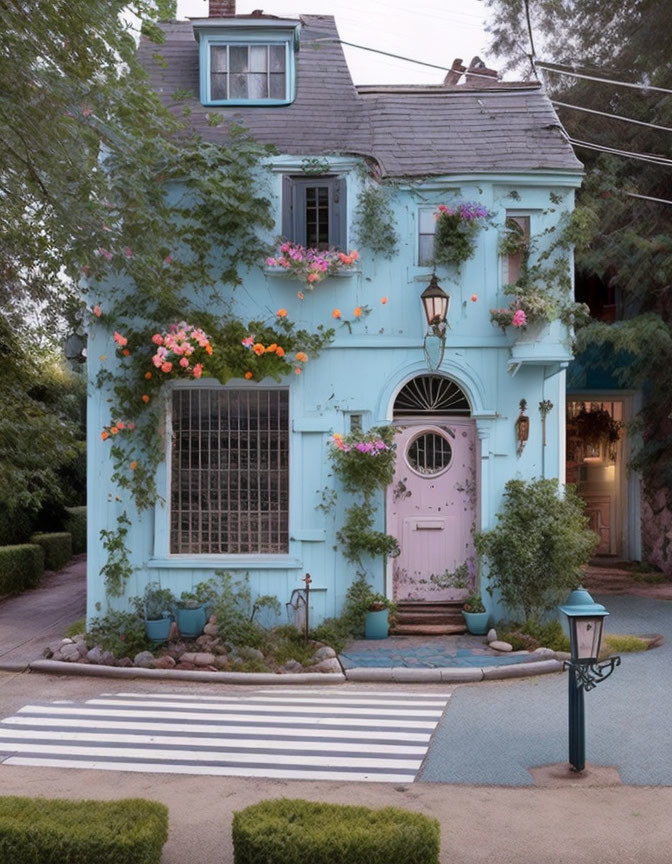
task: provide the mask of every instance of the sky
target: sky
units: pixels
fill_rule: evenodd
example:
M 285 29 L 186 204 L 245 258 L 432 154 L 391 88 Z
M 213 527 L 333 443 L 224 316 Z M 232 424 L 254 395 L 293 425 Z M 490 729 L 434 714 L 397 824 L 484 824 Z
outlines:
M 341 38 L 344 40 L 447 67 L 459 56 L 468 65 L 474 55 L 478 55 L 489 65 L 487 47 L 489 39 L 485 26 L 488 11 L 480 0 L 353 0 L 237 0 L 237 13 L 246 14 L 260 8 L 266 13 L 294 17 L 300 13 L 331 14 L 335 16 Z M 355 84 L 441 84 L 445 73 L 345 46 L 346 58 Z M 206 17 L 208 13 L 208 0 L 177 0 L 177 18 Z

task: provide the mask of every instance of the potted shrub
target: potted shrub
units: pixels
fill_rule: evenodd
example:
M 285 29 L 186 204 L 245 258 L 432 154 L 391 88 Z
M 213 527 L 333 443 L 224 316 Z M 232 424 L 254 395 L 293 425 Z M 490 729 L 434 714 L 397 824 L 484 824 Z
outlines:
M 381 594 L 374 594 L 368 604 L 365 617 L 365 638 L 373 640 L 387 638 L 389 634 L 389 619 L 390 611 L 394 612 L 395 605 Z
M 151 642 L 166 642 L 169 637 L 171 624 L 174 619 L 174 609 L 176 601 L 175 597 L 169 589 L 164 589 L 156 582 L 147 584 L 141 602 L 135 604 L 138 611 L 144 616 L 146 636 Z
M 485 609 L 480 592 L 476 592 L 465 599 L 463 606 L 462 613 L 467 627 L 470 633 L 474 635 L 485 635 L 488 631 L 489 614 Z
M 180 597 L 180 600 L 176 607 L 176 619 L 179 632 L 181 636 L 192 637 L 197 637 L 202 634 L 208 617 L 208 608 L 207 604 L 197 593 L 187 592 L 183 592 Z

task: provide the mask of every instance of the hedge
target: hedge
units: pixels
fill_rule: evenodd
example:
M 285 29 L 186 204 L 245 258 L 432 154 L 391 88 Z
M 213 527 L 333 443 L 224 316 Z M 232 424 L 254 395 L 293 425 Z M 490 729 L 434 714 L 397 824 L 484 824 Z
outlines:
M 77 554 L 85 552 L 87 547 L 86 536 L 87 532 L 86 513 L 86 506 L 66 507 L 67 515 L 63 525 L 63 529 L 72 535 L 72 550 L 73 554 Z
M 19 509 L 10 511 L 0 504 L 0 546 L 22 544 L 28 542 L 30 536 L 35 529 L 32 516 L 27 511 Z
M 168 836 L 168 810 L 163 804 L 142 799 L 124 799 L 110 802 L 54 800 L 16 797 L 0 797 L 0 861 L 30 864 L 159 864 L 163 848 Z
M 66 532 L 59 532 L 57 533 L 42 533 L 34 534 L 31 538 L 31 543 L 39 545 L 44 549 L 45 557 L 45 569 L 57 571 L 62 569 L 70 560 L 72 556 L 72 537 L 70 533 Z
M 390 864 L 395 861 L 407 864 L 438 864 L 440 834 L 438 821 L 419 814 L 391 807 L 375 810 L 365 807 L 347 806 L 288 799 L 276 799 L 261 802 L 233 814 L 234 864 L 295 864 L 300 861 L 315 864 Z
M 15 593 L 19 593 L 26 589 L 36 587 L 43 576 L 45 556 L 43 548 L 36 544 L 21 544 L 17 545 L 0 547 L 0 595 Z

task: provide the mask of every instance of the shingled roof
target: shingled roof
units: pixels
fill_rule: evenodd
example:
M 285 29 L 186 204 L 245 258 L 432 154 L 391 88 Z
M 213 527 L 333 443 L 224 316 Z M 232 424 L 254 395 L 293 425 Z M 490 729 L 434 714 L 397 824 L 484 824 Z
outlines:
M 578 172 L 583 168 L 561 133 L 559 121 L 545 93 L 535 84 L 516 84 L 484 81 L 485 86 L 408 88 L 400 87 L 354 87 L 339 41 L 338 34 L 333 16 L 301 15 L 301 46 L 297 56 L 297 96 L 291 105 L 267 107 L 204 107 L 199 100 L 199 56 L 191 22 L 164 22 L 165 43 L 159 47 L 143 39 L 139 54 L 153 85 L 166 105 L 181 113 L 186 102 L 176 103 L 173 94 L 177 91 L 191 94 L 186 100 L 192 125 L 206 141 L 224 141 L 227 125 L 209 126 L 207 114 L 216 113 L 247 128 L 258 141 L 274 145 L 281 154 L 294 155 L 357 154 L 376 160 L 382 176 L 399 178 L 477 172 L 554 170 Z M 165 62 L 156 62 L 155 53 L 159 53 Z

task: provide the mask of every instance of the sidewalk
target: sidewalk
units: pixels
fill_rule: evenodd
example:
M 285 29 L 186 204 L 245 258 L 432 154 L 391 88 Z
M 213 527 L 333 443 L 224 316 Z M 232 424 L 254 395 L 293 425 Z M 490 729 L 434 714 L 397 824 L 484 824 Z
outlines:
M 82 554 L 74 557 L 62 571 L 46 573 L 39 587 L 15 596 L 8 596 L 0 600 L 0 667 L 6 670 L 22 671 L 26 669 L 31 661 L 41 658 L 45 645 L 61 638 L 67 626 L 85 615 L 86 607 L 86 555 Z

